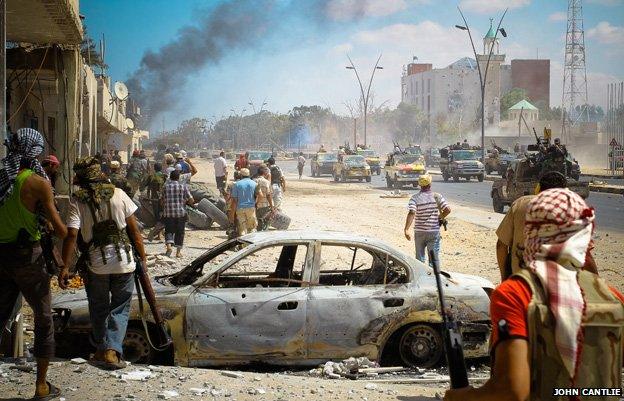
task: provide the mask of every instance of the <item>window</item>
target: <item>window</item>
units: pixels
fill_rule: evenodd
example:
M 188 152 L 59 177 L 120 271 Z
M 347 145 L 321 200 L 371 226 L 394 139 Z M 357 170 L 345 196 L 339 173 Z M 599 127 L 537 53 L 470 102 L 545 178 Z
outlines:
M 267 247 L 256 251 L 240 259 L 221 273 L 212 281 L 214 286 L 221 288 L 280 287 L 300 287 L 303 279 L 303 274 L 307 252 L 307 245 L 299 244 L 288 244 Z
M 319 283 L 321 285 L 341 286 L 356 285 L 377 285 L 406 283 L 408 278 L 407 269 L 394 258 L 384 252 L 371 250 L 359 247 L 354 247 L 343 245 L 323 245 L 321 252 Z

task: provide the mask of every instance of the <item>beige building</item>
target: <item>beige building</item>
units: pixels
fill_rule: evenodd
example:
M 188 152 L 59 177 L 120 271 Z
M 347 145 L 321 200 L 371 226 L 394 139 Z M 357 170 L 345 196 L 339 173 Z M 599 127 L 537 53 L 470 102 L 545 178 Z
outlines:
M 527 122 L 534 122 L 539 120 L 539 109 L 526 100 L 522 100 L 517 103 L 508 109 L 508 119 L 514 121 L 520 121 L 521 116 Z

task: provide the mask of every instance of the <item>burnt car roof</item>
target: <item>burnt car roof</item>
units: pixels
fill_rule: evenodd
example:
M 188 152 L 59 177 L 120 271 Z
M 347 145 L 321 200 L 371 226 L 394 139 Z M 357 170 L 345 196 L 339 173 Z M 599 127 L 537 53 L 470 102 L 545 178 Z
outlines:
M 270 231 L 256 232 L 240 237 L 240 240 L 250 243 L 257 244 L 268 242 L 297 241 L 310 241 L 314 240 L 340 242 L 354 242 L 363 243 L 385 247 L 390 246 L 382 241 L 365 236 L 345 232 L 335 231 L 313 230 L 288 230 L 286 231 Z

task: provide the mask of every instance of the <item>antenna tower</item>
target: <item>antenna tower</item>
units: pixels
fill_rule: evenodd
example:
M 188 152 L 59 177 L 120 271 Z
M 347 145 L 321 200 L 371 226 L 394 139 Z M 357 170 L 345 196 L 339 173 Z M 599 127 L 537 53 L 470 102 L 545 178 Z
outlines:
M 587 121 L 587 85 L 586 62 L 582 8 L 582 0 L 568 0 L 567 26 L 564 71 L 562 106 L 562 137 L 568 140 L 571 133 L 571 128 L 575 126 L 578 121 Z M 576 110 L 576 106 L 581 106 L 581 110 Z

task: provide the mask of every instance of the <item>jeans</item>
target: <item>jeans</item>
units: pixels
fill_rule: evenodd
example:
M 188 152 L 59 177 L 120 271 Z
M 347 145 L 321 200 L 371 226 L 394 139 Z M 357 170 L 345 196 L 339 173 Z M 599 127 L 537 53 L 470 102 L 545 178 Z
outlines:
M 183 245 L 185 233 L 185 226 L 187 218 L 186 216 L 182 217 L 167 217 L 163 218 L 163 222 L 165 226 L 165 240 L 166 244 L 174 244 L 179 249 L 181 249 Z
M 100 275 L 89 272 L 86 287 L 92 331 L 92 337 L 98 351 L 103 351 L 111 349 L 123 354 L 122 346 L 127 327 L 132 295 L 134 290 L 134 273 Z
M 45 267 L 44 259 L 41 253 L 41 248 L 36 248 L 33 252 L 33 256 L 29 265 L 27 261 L 22 265 L 14 264 L 14 255 L 10 255 L 3 252 L 0 256 L 0 334 L 10 318 L 14 318 L 14 307 L 20 292 L 33 310 L 34 326 L 34 356 L 38 358 L 50 358 L 54 356 L 55 349 L 54 328 L 51 309 L 50 276 Z
M 428 256 L 430 251 L 433 251 L 436 256 L 436 259 L 439 260 L 440 242 L 441 237 L 439 231 L 424 232 L 422 231 L 414 231 L 415 250 L 416 258 L 420 261 L 424 263 L 426 254 L 428 258 Z M 429 265 L 433 267 L 431 260 L 429 260 Z

